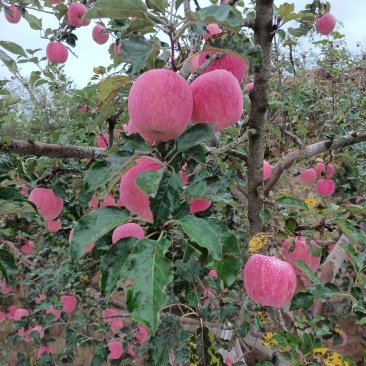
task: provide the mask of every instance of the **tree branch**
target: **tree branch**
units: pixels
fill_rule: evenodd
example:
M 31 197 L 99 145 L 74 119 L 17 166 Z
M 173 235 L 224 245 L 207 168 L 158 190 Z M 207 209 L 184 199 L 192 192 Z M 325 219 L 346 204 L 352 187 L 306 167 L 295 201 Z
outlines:
M 107 150 L 103 148 L 90 147 L 86 147 L 70 145 L 65 145 L 49 144 L 30 141 L 19 140 L 13 139 L 10 144 L 0 141 L 0 152 L 17 154 L 24 155 L 44 156 L 48 157 L 59 158 L 91 159 L 100 159 L 105 158 L 100 154 Z
M 295 150 L 286 156 L 280 161 L 275 164 L 273 168 L 272 173 L 270 177 L 267 181 L 264 188 L 264 194 L 268 195 L 270 191 L 275 185 L 285 170 L 289 169 L 293 165 L 300 161 L 323 152 L 339 149 L 358 143 L 366 141 L 366 133 L 354 133 L 335 140 L 328 140 L 319 142 L 308 146 L 302 149 Z

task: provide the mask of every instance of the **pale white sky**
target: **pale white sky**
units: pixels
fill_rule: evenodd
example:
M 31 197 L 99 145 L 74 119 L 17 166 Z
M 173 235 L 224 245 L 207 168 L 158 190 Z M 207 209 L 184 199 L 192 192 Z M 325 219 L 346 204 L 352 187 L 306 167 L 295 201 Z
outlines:
M 100 66 L 108 66 L 110 63 L 108 48 L 112 41 L 112 36 L 107 44 L 103 45 L 96 44 L 92 39 L 91 34 L 95 23 L 93 20 L 89 26 L 79 28 L 75 32 L 78 38 L 77 46 L 72 50 L 77 54 L 76 58 L 71 52 L 65 66 L 66 74 L 75 81 L 76 85 L 81 87 L 87 84 L 93 74 L 93 67 Z M 339 30 L 346 35 L 346 40 L 349 48 L 355 51 L 360 50 L 356 48 L 356 43 L 360 41 L 365 51 L 366 47 L 366 27 L 365 23 L 366 5 L 366 0 L 349 0 L 346 2 L 338 0 L 333 0 L 331 13 L 338 19 L 342 21 L 344 27 Z M 23 18 L 18 24 L 8 23 L 4 18 L 4 14 L 0 13 L 0 40 L 9 41 L 17 43 L 25 49 L 29 48 L 34 49 L 40 48 L 44 50 L 48 43 L 48 39 L 42 39 L 39 31 L 32 30 Z M 43 13 L 37 13 L 36 16 L 43 19 L 43 28 L 58 28 L 58 23 L 55 18 Z M 295 4 L 295 11 L 303 10 L 305 5 L 312 1 L 309 0 L 286 1 Z M 23 76 L 29 75 L 32 70 L 36 70 L 35 66 L 31 64 L 18 65 L 21 67 Z M 11 75 L 0 60 L 0 78 L 9 78 Z M 202 0 L 198 2 L 203 6 L 209 5 L 208 0 Z M 37 54 L 39 58 L 45 55 L 45 51 L 40 51 Z M 274 0 L 277 6 L 285 2 L 282 0 Z M 12 57 L 17 57 L 5 50 Z M 295 24 L 288 23 L 294 27 Z

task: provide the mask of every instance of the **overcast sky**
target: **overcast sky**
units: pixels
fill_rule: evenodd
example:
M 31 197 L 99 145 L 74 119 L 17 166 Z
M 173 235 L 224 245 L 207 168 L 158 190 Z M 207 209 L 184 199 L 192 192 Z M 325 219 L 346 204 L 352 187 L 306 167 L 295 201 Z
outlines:
M 94 20 L 89 26 L 79 28 L 75 32 L 78 38 L 77 46 L 73 49 L 78 58 L 69 52 L 69 57 L 65 65 L 66 73 L 79 87 L 85 86 L 89 82 L 93 72 L 93 67 L 100 66 L 108 66 L 110 62 L 108 51 L 109 44 L 113 42 L 111 36 L 109 42 L 104 45 L 99 45 L 94 42 L 91 37 L 92 29 L 95 24 Z M 338 0 L 333 0 L 331 12 L 337 19 L 342 21 L 343 27 L 339 30 L 345 34 L 348 47 L 354 51 L 361 51 L 355 46 L 358 42 L 362 44 L 364 52 L 366 49 L 366 27 L 365 23 L 366 5 L 366 0 L 348 0 L 347 2 Z M 18 24 L 12 24 L 7 22 L 4 17 L 4 13 L 0 13 L 0 40 L 11 41 L 19 44 L 25 49 L 35 49 L 40 48 L 44 50 L 48 43 L 48 39 L 41 39 L 39 31 L 32 30 L 23 18 Z M 58 28 L 58 23 L 56 18 L 43 13 L 37 13 L 36 16 L 43 19 L 43 28 Z M 312 0 L 296 0 L 288 3 L 295 3 L 295 11 L 303 10 L 305 5 Z M 32 70 L 36 70 L 35 66 L 30 64 L 20 65 L 23 76 L 29 75 Z M 0 60 L 0 78 L 9 78 L 11 75 Z M 202 6 L 209 5 L 208 0 L 199 1 Z M 45 55 L 45 51 L 40 51 L 37 54 L 39 58 Z M 283 0 L 275 0 L 275 4 L 278 6 L 284 2 Z M 6 51 L 11 57 L 15 56 Z

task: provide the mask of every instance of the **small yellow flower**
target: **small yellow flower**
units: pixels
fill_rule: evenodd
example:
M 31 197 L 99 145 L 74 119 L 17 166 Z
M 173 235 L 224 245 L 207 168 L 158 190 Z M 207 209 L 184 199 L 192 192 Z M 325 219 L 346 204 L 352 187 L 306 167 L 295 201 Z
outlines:
M 249 252 L 252 254 L 254 254 L 258 252 L 269 244 L 269 237 L 268 233 L 261 232 L 254 235 L 249 242 L 248 247 Z
M 315 207 L 321 202 L 320 200 L 315 198 L 311 196 L 309 196 L 305 199 L 304 203 L 305 201 L 305 203 L 309 210 L 310 209 L 311 209 Z

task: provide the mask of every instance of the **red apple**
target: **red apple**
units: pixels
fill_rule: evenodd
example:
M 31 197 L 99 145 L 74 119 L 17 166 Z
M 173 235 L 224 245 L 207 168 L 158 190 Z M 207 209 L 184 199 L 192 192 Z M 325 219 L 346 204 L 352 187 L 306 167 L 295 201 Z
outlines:
M 335 190 L 335 182 L 331 180 L 327 179 L 321 179 L 317 182 L 316 189 L 318 194 L 322 196 L 332 196 Z
M 288 263 L 273 256 L 267 256 L 259 254 L 255 254 L 250 257 L 246 263 L 243 271 L 244 283 L 245 288 L 249 297 L 253 300 L 264 306 L 282 307 L 289 303 L 295 293 L 297 281 L 296 278 L 296 274 L 292 266 Z
M 86 14 L 87 10 L 87 9 L 85 5 L 80 3 L 71 3 L 69 7 L 67 12 L 68 24 L 77 28 L 86 25 L 90 23 L 90 20 L 86 21 L 83 21 L 82 17 Z
M 336 24 L 336 20 L 334 16 L 328 13 L 326 14 L 325 14 L 317 20 L 316 27 L 317 30 L 320 34 L 325 35 L 329 35 L 334 29 Z
M 137 176 L 142 172 L 151 170 L 156 171 L 160 170 L 162 166 L 157 160 L 149 157 L 141 157 L 135 160 L 137 165 L 133 167 L 125 173 L 122 177 L 120 184 L 120 197 L 121 201 L 128 210 L 144 219 L 144 220 L 152 222 L 153 220 L 153 215 L 150 209 L 150 197 L 138 187 L 135 182 Z
M 250 82 L 252 83 L 248 83 L 245 87 L 244 90 L 247 91 L 248 91 L 252 90 L 254 86 L 254 82 Z
M 13 24 L 15 24 L 19 22 L 21 18 L 21 14 L 17 7 L 13 5 L 11 6 L 9 6 L 9 8 L 13 13 L 13 15 L 11 15 L 7 13 L 5 13 L 5 17 L 7 21 Z
M 213 35 L 219 34 L 222 33 L 222 29 L 216 24 L 215 23 L 211 23 L 207 25 L 206 24 L 207 31 L 210 33 L 202 35 L 205 41 Z
M 325 178 L 330 179 L 332 178 L 335 172 L 335 169 L 333 165 L 331 164 L 319 163 L 315 166 L 315 170 L 317 174 L 317 177 L 321 178 Z
M 270 164 L 271 163 L 268 163 L 265 159 L 263 162 L 263 180 L 268 180 L 272 173 L 272 168 Z
M 220 69 L 202 75 L 193 81 L 190 87 L 192 91 L 193 99 L 193 108 L 191 120 L 193 124 L 202 123 L 215 123 L 214 133 L 222 129 L 239 121 L 243 112 L 243 98 L 241 89 L 239 84 L 233 75 L 226 70 Z
M 43 216 L 46 221 L 54 220 L 61 212 L 63 208 L 63 199 L 55 195 L 51 189 L 43 188 L 36 188 L 29 194 L 28 200 L 36 205 L 39 213 Z
M 207 73 L 215 70 L 222 69 L 226 70 L 230 72 L 235 76 L 239 83 L 239 85 L 243 81 L 247 71 L 247 67 L 245 62 L 241 59 L 232 55 L 227 54 L 221 58 L 215 61 L 206 69 L 204 73 Z M 199 54 L 199 59 L 198 66 L 201 67 L 207 60 L 211 55 L 217 53 L 213 51 L 208 52 L 204 52 Z
M 128 99 L 128 107 L 130 118 L 133 122 L 138 132 L 147 138 L 164 141 L 174 139 L 182 134 L 188 125 L 191 117 L 193 104 L 192 93 L 186 80 L 174 72 L 166 69 L 156 69 L 145 72 L 136 79 L 131 88 Z
M 282 254 L 287 258 L 293 261 L 297 259 L 302 260 L 311 270 L 314 274 L 318 268 L 320 264 L 320 256 L 313 256 L 309 247 L 304 237 L 295 237 L 291 239 L 293 239 L 294 243 L 294 249 L 290 254 L 289 251 L 291 244 L 289 239 L 285 240 L 282 246 L 283 249 Z M 304 275 L 303 271 L 301 270 L 294 264 L 295 272 L 299 275 Z M 320 247 L 313 239 L 309 242 L 316 247 Z
M 129 237 L 133 237 L 139 239 L 143 239 L 145 236 L 143 228 L 139 225 L 135 223 L 127 223 L 122 225 L 115 228 L 112 235 L 112 242 L 113 244 L 117 242 L 119 240 L 123 238 Z
M 97 25 L 93 28 L 92 33 L 92 37 L 93 39 L 96 43 L 101 45 L 106 43 L 108 41 L 109 37 L 109 33 L 101 33 L 105 28 L 105 27 L 101 25 Z
M 315 169 L 311 168 L 310 168 L 308 169 L 307 169 L 301 173 L 300 178 L 303 184 L 309 184 L 314 183 L 317 177 L 317 173 Z
M 68 58 L 68 51 L 67 47 L 63 44 L 58 42 L 52 42 L 47 45 L 46 52 L 46 56 L 50 63 L 61 64 L 66 62 Z

